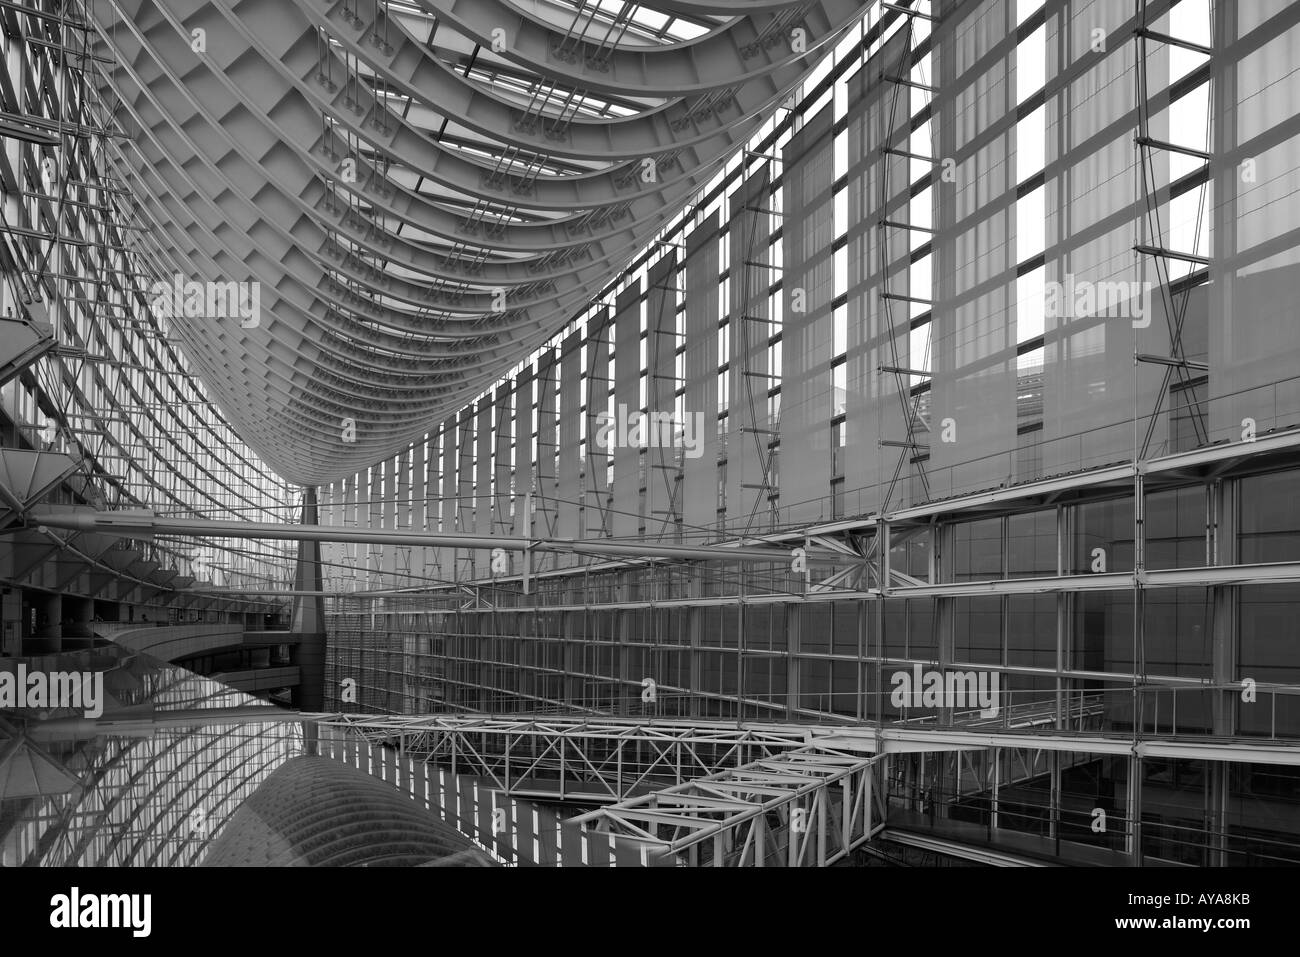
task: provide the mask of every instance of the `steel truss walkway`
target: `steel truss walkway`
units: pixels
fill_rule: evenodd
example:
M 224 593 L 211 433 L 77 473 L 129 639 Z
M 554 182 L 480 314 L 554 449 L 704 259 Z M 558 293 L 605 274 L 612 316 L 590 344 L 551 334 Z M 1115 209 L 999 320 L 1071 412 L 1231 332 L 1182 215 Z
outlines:
M 721 726 L 661 728 L 622 722 L 484 722 L 437 721 L 438 726 L 397 732 L 387 719 L 331 716 L 321 719 L 321 750 L 410 792 L 503 861 L 545 866 L 825 866 L 839 861 L 884 827 L 885 805 L 875 770 L 884 757 L 833 751 L 804 741 L 803 729 L 769 730 Z M 529 798 L 614 804 L 573 818 L 529 802 Z M 431 719 L 395 719 L 424 723 Z
M 667 775 L 672 785 L 806 744 L 858 754 L 1005 748 L 1300 765 L 1300 742 L 1265 739 L 1141 735 L 1046 726 L 1042 714 L 1030 712 L 1004 726 L 990 726 L 975 718 L 971 724 L 806 724 L 687 719 L 594 717 L 587 715 L 525 715 L 439 714 L 420 716 L 348 714 L 304 714 L 302 718 L 349 729 L 372 740 L 390 740 L 417 752 L 454 757 L 463 772 L 486 775 L 513 793 L 556 799 L 562 790 L 557 783 L 542 785 L 541 771 L 559 772 L 566 798 L 620 800 L 632 789 Z M 1085 699 L 1080 706 L 1085 717 L 1093 708 Z
M 1045 774 L 1047 753 L 1123 755 L 1135 763 L 1153 757 L 1300 765 L 1300 745 L 1282 742 L 1121 736 L 1095 729 L 1095 704 L 1082 699 L 1070 728 L 1053 727 L 1041 709 L 1023 709 L 997 728 L 973 715 L 967 724 L 814 725 L 551 715 L 463 715 L 396 716 L 353 714 L 305 714 L 328 734 L 368 742 L 375 753 L 390 750 L 394 767 L 410 767 L 415 782 L 439 780 L 414 789 L 432 804 L 453 796 L 455 822 L 470 836 L 517 862 L 549 865 L 826 866 L 840 860 L 887 828 L 893 756 L 960 752 L 959 791 L 971 793 Z M 598 807 L 568 819 L 552 807 L 540 812 L 530 801 Z M 504 834 L 493 820 L 499 813 L 512 822 Z M 472 797 L 461 796 L 464 781 L 473 781 Z

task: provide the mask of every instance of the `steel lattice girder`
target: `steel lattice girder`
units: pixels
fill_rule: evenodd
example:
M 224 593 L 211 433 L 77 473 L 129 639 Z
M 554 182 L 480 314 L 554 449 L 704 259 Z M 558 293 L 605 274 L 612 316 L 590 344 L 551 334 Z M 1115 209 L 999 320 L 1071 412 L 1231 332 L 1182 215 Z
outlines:
M 364 715 L 310 715 L 324 725 L 345 729 L 373 742 L 397 743 L 404 753 L 416 755 L 459 773 L 477 775 L 512 796 L 592 802 L 616 801 L 649 787 L 661 787 L 716 773 L 720 767 L 735 766 L 804 746 L 807 739 L 806 729 L 798 727 L 739 727 L 721 722 L 638 722 L 597 717 L 548 719 L 442 716 L 378 718 Z
M 883 758 L 841 754 L 809 746 L 615 804 L 572 819 L 569 825 L 585 825 L 658 847 L 687 864 L 700 864 L 700 845 L 711 842 L 712 866 L 764 866 L 770 863 L 789 866 L 827 866 L 841 859 L 884 827 L 885 809 L 881 788 L 873 786 L 876 766 Z
M 529 735 L 542 739 L 559 736 L 580 739 L 664 740 L 676 736 L 687 742 L 716 743 L 729 740 L 776 748 L 812 745 L 842 753 L 865 754 L 995 748 L 1022 748 L 1061 751 L 1300 765 L 1300 745 L 1273 741 L 1261 743 L 1243 739 L 1218 744 L 1191 737 L 1147 735 L 1140 739 L 1097 731 L 1025 727 L 994 728 L 982 725 L 945 727 L 890 723 L 812 724 L 685 719 L 602 718 L 583 715 L 541 715 L 495 716 L 452 714 L 405 716 L 312 712 L 297 717 L 352 729 L 375 740 L 420 734 L 475 734 L 503 742 L 506 735 Z

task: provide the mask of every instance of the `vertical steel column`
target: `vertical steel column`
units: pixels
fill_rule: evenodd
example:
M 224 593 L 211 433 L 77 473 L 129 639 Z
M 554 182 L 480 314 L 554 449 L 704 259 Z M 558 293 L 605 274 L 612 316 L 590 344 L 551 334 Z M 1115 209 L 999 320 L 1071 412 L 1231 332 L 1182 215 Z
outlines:
M 1067 727 L 1067 715 L 1071 700 L 1066 688 L 1068 680 L 1063 677 L 1071 653 L 1073 633 L 1072 622 L 1073 596 L 1063 591 L 1056 595 L 1055 689 L 1056 727 L 1061 730 Z M 1071 541 L 1072 522 L 1070 509 L 1058 504 L 1055 509 L 1057 546 L 1056 551 L 1056 573 L 1058 577 L 1065 575 Z
M 1142 786 L 1141 782 L 1142 768 L 1142 758 L 1135 753 L 1129 756 L 1128 807 L 1130 824 L 1127 851 L 1130 857 L 1131 866 L 1138 867 L 1143 864 L 1142 843 Z
M 324 599 L 318 594 L 314 596 L 300 595 L 294 598 L 291 630 L 301 636 L 295 652 L 301 680 L 292 697 L 294 706 L 305 711 L 322 711 L 325 706 L 324 690 L 326 647 Z M 319 541 L 299 541 L 294 590 L 322 592 L 322 573 Z M 318 520 L 316 488 L 306 488 L 303 493 L 302 520 L 304 524 L 316 524 Z
M 1212 605 L 1212 718 L 1214 735 L 1229 737 L 1236 732 L 1238 651 L 1240 642 L 1239 611 L 1240 586 L 1221 586 L 1210 589 Z M 1238 482 L 1234 480 L 1217 480 L 1207 489 L 1212 564 L 1235 564 L 1238 560 Z M 1229 767 L 1221 762 L 1208 762 L 1210 799 L 1208 811 L 1212 830 L 1212 865 L 1226 866 L 1228 859 L 1227 835 L 1230 789 Z
M 878 726 L 883 722 L 884 680 L 884 657 L 885 609 L 891 575 L 890 564 L 891 534 L 889 523 L 878 516 L 876 524 L 877 548 L 877 584 L 879 595 L 875 603 L 876 637 L 875 672 L 874 691 L 876 702 L 874 716 Z

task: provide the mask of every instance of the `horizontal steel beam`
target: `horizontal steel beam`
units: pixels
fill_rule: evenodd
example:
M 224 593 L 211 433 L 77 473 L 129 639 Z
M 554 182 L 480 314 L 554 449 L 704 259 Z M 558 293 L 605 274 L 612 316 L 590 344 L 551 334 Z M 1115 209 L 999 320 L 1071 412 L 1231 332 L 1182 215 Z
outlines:
M 919 585 L 887 588 L 885 597 L 936 597 L 1032 594 L 1115 590 L 1134 587 L 1134 576 L 1132 572 L 1116 572 L 992 580 Z
M 1131 481 L 1135 472 L 1131 465 L 1118 465 L 1086 471 L 1060 477 L 1015 485 L 951 498 L 943 501 L 928 503 L 891 512 L 884 518 L 891 523 L 925 520 L 942 514 L 1012 502 L 1032 497 L 1053 495 L 1104 484 Z
M 599 602 L 599 608 L 609 610 L 755 606 L 785 603 L 813 603 L 843 600 L 873 600 L 881 597 L 877 590 L 843 589 L 830 588 L 806 593 L 776 592 L 757 594 L 710 596 L 673 599 L 653 599 Z M 466 598 L 466 590 L 490 589 L 491 585 L 482 583 L 463 583 L 462 590 L 441 586 L 437 591 L 385 590 L 346 592 L 320 592 L 324 596 L 363 600 L 382 598 L 402 599 L 407 601 L 423 599 L 447 601 L 458 594 Z M 559 603 L 502 605 L 498 610 L 520 612 L 580 612 L 592 609 L 593 604 Z M 478 612 L 492 613 L 493 607 L 455 608 L 442 606 L 416 609 L 421 613 L 434 615 Z M 257 591 L 242 591 L 244 595 L 264 594 Z M 292 595 L 292 592 L 266 592 L 277 595 Z M 403 613 L 393 608 L 381 613 Z M 487 590 L 484 597 L 490 597 L 491 591 Z
M 1283 452 L 1293 452 L 1300 448 L 1300 429 L 1290 429 L 1277 433 L 1260 435 L 1254 440 L 1223 443 L 1184 452 L 1175 453 L 1150 460 L 1141 465 L 1140 470 L 1143 474 L 1149 475 L 1167 471 L 1175 471 L 1207 467 L 1246 457 L 1254 457 Z
M 1144 571 L 1139 577 L 1141 582 L 1148 587 L 1208 586 L 1262 584 L 1273 582 L 1300 582 L 1300 562 L 1278 562 L 1262 564 L 1196 567 Z
M 418 716 L 310 713 L 296 716 L 300 719 L 348 728 L 361 733 L 395 736 L 422 732 L 467 733 L 497 737 L 529 735 L 547 738 L 637 739 L 651 741 L 683 740 L 699 743 L 737 740 L 794 747 L 812 745 L 840 752 L 863 753 L 960 750 L 978 748 L 1027 748 L 1095 754 L 1118 754 L 1274 764 L 1300 765 L 1300 741 L 1290 744 L 1274 740 L 1207 740 L 1203 738 L 1142 738 L 1103 732 L 1074 732 L 1060 729 L 1007 731 L 865 723 L 832 725 L 669 718 L 642 719 L 572 715 L 501 716 L 441 714 Z
M 897 830 L 887 826 L 878 836 L 883 840 L 914 847 L 943 855 L 976 861 L 989 866 L 1002 867 L 1044 867 L 1053 866 L 1046 862 L 972 845 L 966 845 L 943 838 Z
M 590 540 L 480 536 L 461 533 L 433 533 L 412 529 L 379 530 L 316 525 L 295 525 L 238 521 L 208 521 L 159 517 L 142 511 L 69 514 L 47 513 L 30 517 L 31 524 L 133 537 L 163 535 L 391 545 L 441 547 L 527 552 L 532 551 L 626 557 L 789 563 L 791 554 L 783 549 L 718 546 L 693 546 Z M 862 559 L 832 554 L 818 557 L 818 561 L 858 562 Z

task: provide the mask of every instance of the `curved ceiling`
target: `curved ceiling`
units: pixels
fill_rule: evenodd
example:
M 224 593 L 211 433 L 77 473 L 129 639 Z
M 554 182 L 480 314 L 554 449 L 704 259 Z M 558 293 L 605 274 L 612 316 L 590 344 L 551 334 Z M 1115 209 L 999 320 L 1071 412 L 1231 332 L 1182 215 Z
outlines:
M 495 860 L 433 811 L 392 784 L 331 758 L 304 755 L 293 758 L 276 769 L 245 799 L 211 845 L 202 864 L 207 867 L 404 866 L 494 867 Z
M 648 5 L 597 0 L 340 0 L 108 0 L 94 5 L 105 66 L 140 165 L 116 171 L 134 191 L 148 228 L 139 237 L 160 278 L 258 284 L 257 318 L 176 315 L 167 322 L 241 436 L 290 482 L 325 484 L 394 454 L 471 399 L 555 332 L 600 291 L 766 119 L 866 6 L 865 0 L 741 3 L 736 0 L 660 0 Z M 789 39 L 798 27 L 807 46 L 796 54 Z

